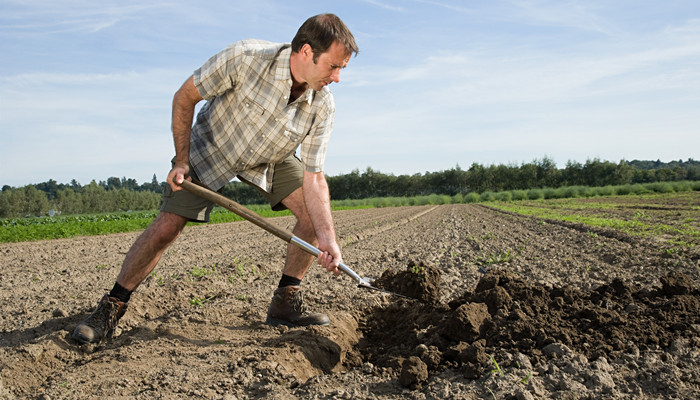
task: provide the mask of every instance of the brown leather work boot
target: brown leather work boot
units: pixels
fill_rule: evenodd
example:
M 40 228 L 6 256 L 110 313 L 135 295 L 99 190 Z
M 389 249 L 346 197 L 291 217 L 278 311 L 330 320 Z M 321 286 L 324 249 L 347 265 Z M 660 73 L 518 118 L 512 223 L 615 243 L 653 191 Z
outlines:
M 271 303 L 268 310 L 266 323 L 272 325 L 278 325 L 282 324 L 290 326 L 299 326 L 318 325 L 327 326 L 331 323 L 327 315 L 320 313 L 307 313 L 303 300 L 300 286 L 287 286 L 275 290 Z
M 124 314 L 127 308 L 127 304 L 115 298 L 105 294 L 93 313 L 77 325 L 72 335 L 74 339 L 83 344 L 94 343 L 100 343 L 104 338 L 111 337 L 119 320 Z

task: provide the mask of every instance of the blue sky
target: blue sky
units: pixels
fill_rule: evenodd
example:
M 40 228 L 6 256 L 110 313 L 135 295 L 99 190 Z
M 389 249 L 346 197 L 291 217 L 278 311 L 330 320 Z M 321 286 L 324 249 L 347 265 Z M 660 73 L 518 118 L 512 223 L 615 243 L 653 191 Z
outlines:
M 114 176 L 150 181 L 154 173 L 163 181 L 174 153 L 170 130 L 170 110 L 173 93 L 197 67 L 228 44 L 246 37 L 289 42 L 305 18 L 323 12 L 337 13 L 353 31 L 361 51 L 341 74 L 341 83 L 331 85 L 337 105 L 335 129 L 326 160 L 326 173 L 332 176 L 370 167 L 385 173 L 410 174 L 483 164 L 523 164 L 547 156 L 563 168 L 569 160 L 581 162 L 595 158 L 616 162 L 637 159 L 667 161 L 700 157 L 700 5 L 696 0 L 486 1 L 408 0 L 285 1 L 275 0 L 201 2 L 166 0 L 160 2 L 63 0 L 0 1 L 0 185 L 21 186 L 53 179 L 64 184 L 75 178 L 81 184 Z

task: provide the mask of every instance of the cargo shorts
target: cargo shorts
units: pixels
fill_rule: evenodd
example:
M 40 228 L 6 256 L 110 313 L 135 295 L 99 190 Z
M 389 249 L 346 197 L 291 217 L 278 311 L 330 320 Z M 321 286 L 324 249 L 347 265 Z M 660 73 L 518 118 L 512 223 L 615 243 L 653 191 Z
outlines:
M 269 193 L 254 185 L 245 179 L 238 177 L 241 181 L 253 186 L 268 200 L 272 209 L 276 211 L 287 209 L 282 203 L 283 199 L 302 186 L 303 180 L 303 166 L 300 160 L 293 155 L 275 165 L 272 183 L 272 191 Z M 185 190 L 173 191 L 167 183 L 162 198 L 162 204 L 160 210 L 176 214 L 195 222 L 208 222 L 214 203 Z M 194 181 L 199 179 L 191 166 L 189 175 Z

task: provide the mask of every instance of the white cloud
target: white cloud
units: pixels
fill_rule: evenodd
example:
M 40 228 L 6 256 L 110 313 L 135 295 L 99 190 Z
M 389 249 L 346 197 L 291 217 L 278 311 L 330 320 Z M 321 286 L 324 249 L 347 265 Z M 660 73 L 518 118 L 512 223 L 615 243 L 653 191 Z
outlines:
M 170 71 L 150 70 L 149 71 L 108 74 L 87 74 L 47 73 L 25 74 L 3 78 L 0 82 L 0 106 L 3 110 L 0 119 L 3 131 L 3 144 L 0 148 L 0 157 L 4 164 L 23 167 L 1 170 L 0 181 L 4 184 L 16 184 L 29 181 L 55 179 L 59 181 L 102 179 L 115 175 L 132 177 L 138 180 L 149 180 L 154 172 L 162 170 L 173 153 L 170 135 L 170 106 L 173 93 L 184 78 Z M 120 167 L 103 168 L 113 164 Z M 144 162 L 150 166 L 145 169 Z
M 112 26 L 126 19 L 136 18 L 152 10 L 162 8 L 164 4 L 125 4 L 117 2 L 71 1 L 34 1 L 30 4 L 23 2 L 16 2 L 5 9 L 5 16 L 0 19 L 3 23 L 2 31 L 15 34 L 50 35 L 65 33 L 95 33 Z
M 385 10 L 402 12 L 405 11 L 405 7 L 396 6 L 389 4 L 385 1 L 371 0 L 362 0 L 363 2 L 380 8 Z

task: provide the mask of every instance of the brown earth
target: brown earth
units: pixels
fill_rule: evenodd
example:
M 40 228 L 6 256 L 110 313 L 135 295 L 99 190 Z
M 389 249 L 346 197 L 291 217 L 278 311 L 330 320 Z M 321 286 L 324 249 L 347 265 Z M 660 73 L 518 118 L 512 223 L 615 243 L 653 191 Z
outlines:
M 359 288 L 346 276 L 335 277 L 314 266 L 303 283 L 307 307 L 330 315 L 331 327 L 291 328 L 264 325 L 265 314 L 284 261 L 285 243 L 247 222 L 189 227 L 167 252 L 156 270 L 135 293 L 113 339 L 96 346 L 78 346 L 69 336 L 75 324 L 90 313 L 103 293 L 112 287 L 122 259 L 138 233 L 0 245 L 0 398 L 65 399 L 97 398 L 174 399 L 325 398 L 586 399 L 690 399 L 700 397 L 700 267 L 697 249 L 679 252 L 665 242 L 626 235 L 620 232 L 518 216 L 477 205 L 443 205 L 334 212 L 346 264 L 362 275 L 376 278 L 375 285 L 420 299 L 410 300 Z M 290 230 L 293 219 L 282 216 L 271 221 Z M 700 194 L 689 207 L 698 210 Z

